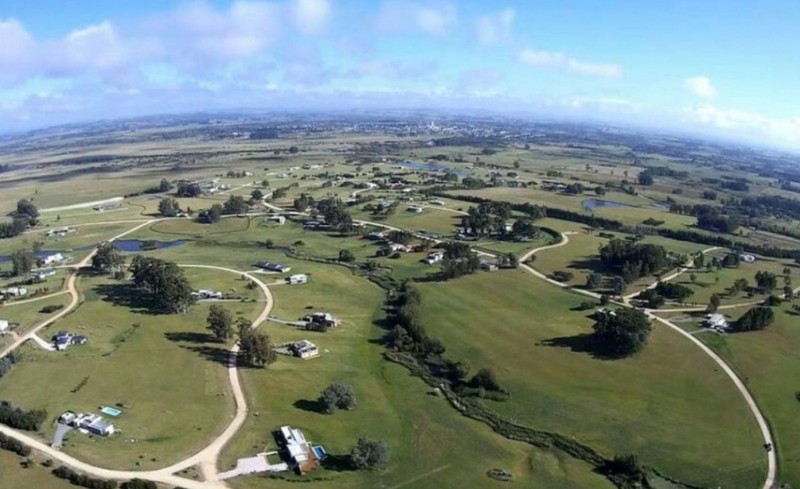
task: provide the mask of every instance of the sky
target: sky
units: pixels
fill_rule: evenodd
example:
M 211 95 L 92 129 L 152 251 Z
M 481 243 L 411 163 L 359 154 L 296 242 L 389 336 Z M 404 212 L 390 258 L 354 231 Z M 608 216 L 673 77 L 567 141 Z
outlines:
M 64 123 L 154 114 L 245 109 L 260 110 L 443 109 L 619 123 L 716 137 L 800 151 L 800 3 L 796 0 L 516 0 L 502 1 L 408 0 L 207 0 L 195 1 L 143 0 L 112 1 L 0 0 L 0 131 L 16 131 Z

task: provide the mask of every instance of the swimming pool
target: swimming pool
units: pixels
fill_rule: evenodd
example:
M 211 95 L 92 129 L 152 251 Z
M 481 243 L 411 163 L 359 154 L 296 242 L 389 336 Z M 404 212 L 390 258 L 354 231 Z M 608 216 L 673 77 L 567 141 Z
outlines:
M 325 451 L 324 447 L 320 446 L 313 446 L 312 449 L 317 459 L 321 461 L 325 459 L 327 455 L 326 451 Z
M 101 412 L 109 416 L 115 417 L 121 414 L 121 411 L 117 409 L 110 407 L 105 406 L 101 408 Z

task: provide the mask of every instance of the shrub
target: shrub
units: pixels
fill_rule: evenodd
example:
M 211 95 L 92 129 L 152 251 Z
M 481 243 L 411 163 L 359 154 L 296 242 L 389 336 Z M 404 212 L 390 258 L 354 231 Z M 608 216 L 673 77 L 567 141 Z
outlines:
M 333 383 L 324 389 L 319 399 L 319 401 L 326 413 L 330 414 L 334 413 L 337 409 L 350 410 L 356 407 L 357 402 L 355 393 L 352 386 L 339 383 Z
M 69 480 L 74 485 L 85 487 L 89 489 L 117 489 L 117 482 L 109 480 L 99 479 L 95 479 L 83 474 L 81 474 L 65 466 L 60 466 L 52 471 L 53 475 L 62 479 Z
M 52 304 L 42 307 L 42 309 L 38 312 L 46 314 L 49 314 L 64 308 L 64 304 Z
M 388 446 L 384 441 L 371 440 L 365 437 L 358 438 L 356 445 L 351 449 L 350 456 L 351 463 L 356 469 L 363 470 L 371 470 L 385 467 L 388 463 L 390 456 L 390 451 Z
M 0 448 L 17 454 L 23 457 L 28 457 L 31 453 L 31 448 L 25 445 L 17 440 L 0 433 Z

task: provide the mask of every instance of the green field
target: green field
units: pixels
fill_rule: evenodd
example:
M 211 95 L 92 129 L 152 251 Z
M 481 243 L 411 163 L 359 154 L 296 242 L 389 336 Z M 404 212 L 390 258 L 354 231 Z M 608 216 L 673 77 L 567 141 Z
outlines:
M 511 394 L 510 401 L 491 403 L 491 407 L 519 422 L 537 429 L 553 431 L 572 436 L 610 456 L 622 453 L 638 453 L 644 461 L 679 479 L 697 484 L 747 488 L 757 487 L 765 469 L 757 426 L 734 388 L 715 368 L 713 362 L 683 338 L 663 328 L 656 328 L 647 349 L 633 358 L 612 361 L 597 359 L 583 349 L 591 323 L 584 312 L 569 312 L 583 299 L 543 283 L 521 271 L 474 275 L 454 282 L 420 284 L 423 298 L 423 322 L 431 335 L 444 341 L 450 358 L 467 361 L 474 369 L 490 366 Z
M 388 441 L 392 452 L 392 463 L 386 471 L 362 473 L 321 469 L 305 478 L 313 479 L 315 486 L 330 488 L 359 487 L 412 487 L 431 488 L 444 486 L 493 487 L 497 484 L 483 474 L 493 467 L 504 467 L 515 474 L 515 486 L 552 488 L 607 488 L 611 485 L 603 478 L 593 473 L 588 466 L 557 451 L 542 450 L 503 439 L 483 425 L 459 416 L 443 399 L 428 394 L 429 388 L 421 381 L 410 376 L 404 368 L 384 361 L 381 354 L 383 347 L 375 341 L 385 333 L 372 323 L 379 317 L 383 294 L 381 290 L 338 266 L 315 265 L 308 268 L 314 279 L 305 286 L 281 286 L 273 288 L 276 307 L 273 315 L 292 319 L 314 310 L 327 310 L 343 320 L 342 327 L 325 333 L 299 332 L 287 326 L 269 323 L 265 326 L 276 343 L 306 338 L 315 342 L 321 350 L 321 357 L 309 360 L 281 357 L 267 370 L 242 370 L 243 383 L 251 405 L 247 423 L 224 453 L 221 470 L 232 467 L 236 458 L 251 455 L 274 445 L 270 432 L 285 423 L 300 427 L 316 443 L 323 444 L 329 453 L 339 455 L 347 452 L 358 436 L 364 435 Z M 332 380 L 352 384 L 360 402 L 354 411 L 327 415 L 317 412 L 316 400 L 323 388 Z M 262 486 L 291 487 L 295 484 L 274 480 L 267 482 L 258 476 L 231 481 L 236 488 L 253 488 Z
M 61 329 L 89 337 L 89 344 L 72 347 L 65 352 L 47 352 L 27 343 L 20 351 L 22 360 L 0 384 L 0 397 L 27 408 L 46 408 L 50 416 L 42 431 L 46 440 L 53 431 L 52 421 L 63 411 L 96 411 L 102 405 L 122 405 L 124 414 L 114 421 L 121 433 L 105 439 L 70 432 L 64 451 L 89 462 L 106 467 L 130 469 L 161 467 L 177 461 L 203 447 L 224 428 L 233 408 L 224 364 L 227 358 L 225 345 L 210 342 L 204 329 L 208 303 L 195 304 L 187 315 L 153 315 L 143 308 L 127 284 L 100 277 L 84 276 L 79 281 L 84 300 L 75 312 L 39 333 L 46 340 Z M 205 271 L 187 270 L 191 282 L 224 290 L 243 289 L 237 275 L 217 275 L 211 281 Z M 261 305 L 257 303 L 225 303 L 237 316 L 254 317 Z

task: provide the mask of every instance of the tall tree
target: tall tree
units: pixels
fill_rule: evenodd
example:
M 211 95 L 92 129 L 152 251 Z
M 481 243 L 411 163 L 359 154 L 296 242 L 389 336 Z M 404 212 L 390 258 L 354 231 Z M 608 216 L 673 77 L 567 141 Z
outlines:
M 272 346 L 270 338 L 265 332 L 248 327 L 239 327 L 239 333 L 240 357 L 248 364 L 254 366 L 266 367 L 277 359 L 277 355 Z
M 162 179 L 160 182 L 159 187 L 159 191 L 162 192 L 166 192 L 170 190 L 171 190 L 172 186 L 167 179 Z
M 362 436 L 351 450 L 350 457 L 351 464 L 357 469 L 362 470 L 371 470 L 383 468 L 387 465 L 390 457 L 390 451 L 388 445 L 382 441 L 372 440 Z
M 18 201 L 16 214 L 21 217 L 27 217 L 31 220 L 34 220 L 39 217 L 39 212 L 37 207 L 30 201 L 26 199 L 22 199 Z
M 608 311 L 598 314 L 596 322 L 593 326 L 595 339 L 604 351 L 616 356 L 627 356 L 637 352 L 645 346 L 649 337 L 652 327 L 648 318 L 645 313 L 637 309 L 625 308 L 620 308 L 613 311 Z
M 100 244 L 92 258 L 92 268 L 99 271 L 108 271 L 113 274 L 121 270 L 125 262 L 125 258 L 117 248 L 110 242 Z
M 233 317 L 229 310 L 219 305 L 215 304 L 210 307 L 207 319 L 207 329 L 210 330 L 217 341 L 224 342 L 231 338 L 233 334 Z
M 177 216 L 180 211 L 180 207 L 178 202 L 172 198 L 163 198 L 159 203 L 159 212 L 162 216 L 169 217 L 173 217 Z
M 35 256 L 32 250 L 28 249 L 21 249 L 12 253 L 11 257 L 12 263 L 12 272 L 14 276 L 19 276 L 28 274 L 33 268 L 35 264 Z
M 184 313 L 188 310 L 188 306 L 193 303 L 192 289 L 182 270 L 174 263 L 151 257 L 145 257 L 138 254 L 132 261 L 130 269 L 133 275 L 133 284 L 148 295 L 155 308 L 172 313 Z

